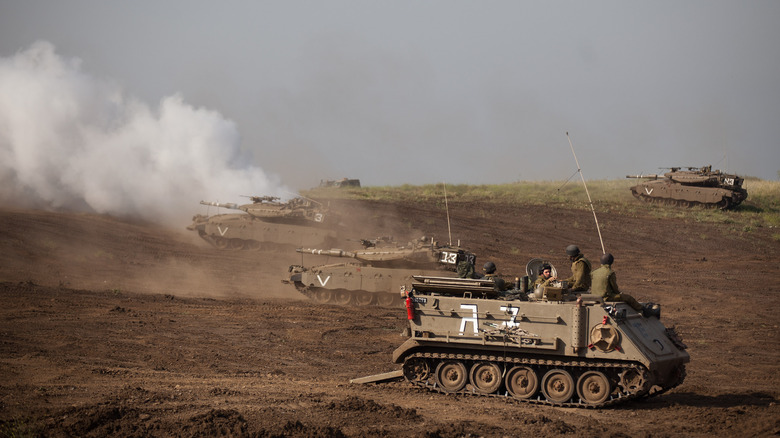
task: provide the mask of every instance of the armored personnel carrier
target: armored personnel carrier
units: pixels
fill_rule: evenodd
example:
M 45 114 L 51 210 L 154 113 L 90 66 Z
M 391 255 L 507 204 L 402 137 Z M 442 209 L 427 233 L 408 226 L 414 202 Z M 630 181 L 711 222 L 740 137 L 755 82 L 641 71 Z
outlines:
M 348 261 L 309 267 L 294 265 L 289 267 L 290 276 L 285 282 L 293 284 L 303 294 L 319 302 L 346 305 L 354 304 L 359 306 L 376 305 L 387 306 L 400 305 L 401 299 L 398 287 L 403 284 L 411 284 L 412 275 L 446 275 L 449 271 L 453 277 L 459 266 L 464 275 L 473 275 L 476 256 L 458 246 L 441 245 L 424 237 L 417 241 L 401 245 L 388 238 L 361 241 L 363 248 L 355 251 L 346 251 L 339 249 L 324 249 L 301 248 L 297 249 L 298 253 L 353 259 Z
M 673 328 L 666 328 L 660 321 L 660 306 L 648 305 L 639 313 L 623 302 L 603 302 L 595 295 L 569 295 L 564 287 L 546 287 L 541 291 L 529 293 L 525 291 L 496 292 L 491 281 L 417 276 L 406 301 L 409 324 L 408 338 L 393 354 L 393 361 L 402 365 L 402 370 L 353 380 L 354 383 L 367 383 L 403 377 L 412 384 L 435 392 L 511 398 L 518 401 L 546 405 L 599 408 L 662 393 L 682 383 L 689 356 Z
M 709 165 L 701 168 L 689 167 L 682 171 L 680 167 L 671 167 L 669 172 L 662 175 L 653 174 L 645 175 L 627 175 L 626 178 L 634 178 L 645 179 L 648 180 L 631 187 L 632 194 L 637 198 L 647 202 L 690 207 L 698 205 L 712 208 L 727 209 L 735 207 L 747 198 L 747 192 L 742 186 L 744 179 L 736 175 L 723 173 L 719 170 L 713 171 Z
M 334 228 L 328 225 L 336 222 L 325 207 L 319 202 L 301 197 L 297 197 L 285 202 L 280 202 L 280 198 L 268 196 L 250 196 L 251 204 L 222 203 L 201 201 L 202 205 L 241 211 L 241 213 L 215 214 L 210 216 L 198 214 L 193 217 L 193 223 L 186 228 L 198 232 L 200 237 L 218 248 L 235 250 L 279 247 L 283 248 L 291 246 L 333 244 L 336 240 L 337 234 Z

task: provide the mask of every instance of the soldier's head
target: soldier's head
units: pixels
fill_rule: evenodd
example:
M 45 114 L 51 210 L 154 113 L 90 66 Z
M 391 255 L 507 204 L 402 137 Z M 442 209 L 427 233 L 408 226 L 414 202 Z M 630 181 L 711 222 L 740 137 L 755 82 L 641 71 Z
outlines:
M 552 268 L 550 264 L 544 263 L 539 269 L 539 275 L 543 276 L 545 278 L 550 278 L 552 275 Z
M 566 247 L 566 254 L 572 259 L 576 258 L 580 253 L 580 250 L 577 245 L 573 245 L 573 244 Z
M 489 261 L 484 264 L 483 269 L 484 270 L 486 274 L 493 274 L 496 270 L 496 265 L 491 261 Z
M 609 265 L 613 264 L 614 260 L 614 259 L 613 255 L 609 253 L 606 253 L 601 256 L 600 261 L 602 265 Z

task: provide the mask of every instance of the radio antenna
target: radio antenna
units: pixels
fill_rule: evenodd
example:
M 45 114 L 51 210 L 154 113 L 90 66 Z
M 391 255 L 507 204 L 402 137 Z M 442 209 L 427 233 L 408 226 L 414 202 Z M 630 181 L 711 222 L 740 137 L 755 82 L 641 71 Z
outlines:
M 444 191 L 445 207 L 447 218 L 448 229 L 449 243 L 450 247 L 452 245 L 451 230 L 450 219 L 448 207 L 447 193 L 446 190 L 446 183 L 443 182 Z
M 602 254 L 606 253 L 603 240 L 598 221 L 593 204 L 593 203 L 583 176 L 579 162 L 574 151 L 573 145 L 568 133 L 567 131 L 566 134 L 573 155 L 577 166 L 577 171 L 580 175 L 584 187 L 587 195 L 596 226 L 602 249 Z

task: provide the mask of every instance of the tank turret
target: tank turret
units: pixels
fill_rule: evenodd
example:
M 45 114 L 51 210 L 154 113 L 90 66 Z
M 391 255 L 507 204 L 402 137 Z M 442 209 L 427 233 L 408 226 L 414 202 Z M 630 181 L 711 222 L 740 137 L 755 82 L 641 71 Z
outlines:
M 548 287 L 540 297 L 515 292 L 497 293 L 482 281 L 452 278 L 416 277 L 406 301 L 409 326 L 405 333 L 408 339 L 393 352 L 393 362 L 402 365 L 402 370 L 353 380 L 357 384 L 403 377 L 412 384 L 434 392 L 506 397 L 523 402 L 554 406 L 600 408 L 662 393 L 681 384 L 685 376 L 685 364 L 691 360 L 674 328 L 667 328 L 661 323 L 659 305 L 652 305 L 653 312 L 637 312 L 623 302 L 603 302 L 600 297 L 588 294 L 574 295 L 561 288 Z
M 225 203 L 201 201 L 200 205 L 241 211 L 241 213 L 233 213 L 209 215 L 194 215 L 192 224 L 186 229 L 197 231 L 200 237 L 220 249 L 259 249 L 263 247 L 294 247 L 302 245 L 312 245 L 331 244 L 336 241 L 337 234 L 334 225 L 337 221 L 322 203 L 308 198 L 298 197 L 282 203 L 279 198 L 271 196 L 247 196 L 252 202 L 248 204 Z
M 350 304 L 391 306 L 400 304 L 399 284 L 410 284 L 413 275 L 464 275 L 473 276 L 476 256 L 458 246 L 440 245 L 433 240 L 424 237 L 416 241 L 407 243 L 402 245 L 384 238 L 373 240 L 361 239 L 363 248 L 350 251 L 335 249 L 300 248 L 295 250 L 300 253 L 338 259 L 345 258 L 352 260 L 313 266 L 294 265 L 289 268 L 289 278 L 284 282 L 292 284 L 303 294 L 318 301 L 346 305 Z
M 747 198 L 747 192 L 742 186 L 744 179 L 736 175 L 723 173 L 719 170 L 712 171 L 711 165 L 699 168 L 695 167 L 688 167 L 684 169 L 680 167 L 673 167 L 667 172 L 662 175 L 655 174 L 641 175 L 627 175 L 626 178 L 641 179 L 647 180 L 630 188 L 635 197 L 646 202 L 690 207 L 698 205 L 713 208 L 728 209 L 737 206 Z
M 269 196 L 249 196 L 252 203 L 239 206 L 238 209 L 244 211 L 255 218 L 268 222 L 275 222 L 293 224 L 306 224 L 306 222 L 323 223 L 329 217 L 328 210 L 322 203 L 311 199 L 301 197 L 297 197 L 285 202 L 280 202 L 280 198 Z

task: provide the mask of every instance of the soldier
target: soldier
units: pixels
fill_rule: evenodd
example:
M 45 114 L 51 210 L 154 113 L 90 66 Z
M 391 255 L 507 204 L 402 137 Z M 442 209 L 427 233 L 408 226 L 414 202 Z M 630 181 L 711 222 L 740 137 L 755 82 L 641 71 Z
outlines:
M 494 283 L 494 289 L 499 292 L 502 292 L 509 289 L 509 285 L 506 284 L 505 280 L 497 276 L 496 271 L 496 265 L 491 261 L 489 261 L 484 264 L 483 269 L 485 273 L 483 279 L 488 280 L 492 280 Z
M 607 253 L 602 255 L 600 261 L 602 266 L 592 272 L 592 293 L 601 296 L 604 301 L 620 301 L 625 302 L 631 306 L 635 311 L 642 311 L 643 306 L 634 299 L 631 295 L 625 294 L 621 294 L 616 283 L 616 273 L 610 268 L 615 259 L 611 254 Z
M 535 282 L 534 282 L 532 286 L 532 290 L 536 290 L 540 286 L 547 286 L 557 278 L 552 276 L 552 268 L 550 264 L 544 263 L 539 269 L 539 275 Z
M 591 285 L 591 264 L 584 256 L 576 245 L 570 245 L 566 247 L 566 253 L 572 262 L 572 276 L 565 280 L 568 284 L 569 290 L 573 292 L 582 291 L 587 291 Z
M 474 264 L 468 258 L 463 250 L 458 250 L 457 258 L 458 262 L 456 266 L 456 271 L 459 278 L 467 278 L 471 279 L 475 278 L 479 278 L 479 275 L 475 273 Z

